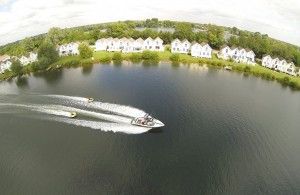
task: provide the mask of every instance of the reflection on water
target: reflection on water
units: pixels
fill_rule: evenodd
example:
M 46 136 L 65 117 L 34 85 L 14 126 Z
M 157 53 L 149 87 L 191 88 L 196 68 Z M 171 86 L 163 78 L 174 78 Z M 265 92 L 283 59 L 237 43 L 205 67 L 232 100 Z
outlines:
M 0 169 L 0 184 L 1 194 L 141 194 L 300 194 L 300 159 L 299 155 L 300 143 L 299 118 L 300 114 L 300 91 L 295 92 L 285 87 L 281 87 L 278 83 L 236 73 L 192 64 L 186 65 L 162 62 L 158 65 L 127 62 L 123 62 L 121 66 L 113 64 L 101 65 L 97 64 L 84 70 L 80 68 L 63 69 L 59 72 L 46 72 L 32 77 L 16 78 L 11 82 L 0 83 Z M 132 128 L 131 118 L 144 111 L 151 114 L 167 125 L 162 128 L 154 129 L 147 133 L 138 128 Z M 78 118 L 66 118 L 72 111 L 78 112 Z M 51 120 L 40 120 L 43 115 L 52 116 Z M 88 103 L 86 96 L 95 98 L 94 103 Z M 12 104 L 22 104 L 13 109 L 7 110 Z M 33 113 L 28 116 L 27 108 L 31 109 Z M 121 131 L 133 134 L 116 133 Z M 143 134 L 136 135 L 137 131 Z
M 16 85 L 21 88 L 28 87 L 29 87 L 28 84 L 28 78 L 25 76 L 19 76 L 21 77 L 17 77 L 16 81 Z
M 82 66 L 82 74 L 87 75 L 88 75 L 92 72 L 93 68 L 94 65 L 92 64 L 88 65 L 86 65 Z

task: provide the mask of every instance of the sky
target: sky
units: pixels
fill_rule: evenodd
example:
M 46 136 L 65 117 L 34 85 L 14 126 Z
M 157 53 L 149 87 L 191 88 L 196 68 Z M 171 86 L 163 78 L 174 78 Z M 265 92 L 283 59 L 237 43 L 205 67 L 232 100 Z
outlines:
M 128 20 L 144 20 L 150 18 L 157 18 L 160 20 L 170 20 L 212 24 L 230 27 L 236 27 L 240 29 L 267 34 L 271 37 L 300 46 L 300 0 L 250 0 L 212 0 L 208 1 L 200 0 L 153 0 L 149 1 L 141 0 L 86 0 L 0 0 L 0 45 L 2 45 L 32 36 L 47 32 L 52 27 L 66 28 L 91 24 Z

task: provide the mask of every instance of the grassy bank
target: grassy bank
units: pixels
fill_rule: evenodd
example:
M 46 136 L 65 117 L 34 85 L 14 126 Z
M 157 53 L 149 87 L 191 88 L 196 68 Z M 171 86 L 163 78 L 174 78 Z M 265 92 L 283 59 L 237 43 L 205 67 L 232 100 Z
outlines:
M 263 67 L 258 65 L 254 66 L 248 65 L 247 64 L 231 62 L 218 59 L 214 54 L 212 59 L 193 58 L 189 55 L 179 54 L 174 58 L 173 54 L 167 51 L 163 52 L 140 53 L 128 54 L 118 54 L 111 52 L 99 51 L 101 52 L 94 52 L 94 59 L 82 59 L 78 56 L 72 56 L 62 57 L 55 63 L 51 65 L 52 69 L 55 69 L 57 65 L 61 65 L 63 67 L 74 67 L 81 66 L 98 63 L 109 63 L 115 59 L 119 61 L 123 60 L 132 61 L 150 60 L 159 61 L 171 61 L 170 58 L 175 59 L 174 63 L 192 64 L 207 65 L 208 67 L 221 68 L 228 66 L 232 67 L 232 71 L 241 73 L 245 74 L 249 74 L 269 80 L 275 80 L 294 89 L 300 89 L 300 78 L 291 76 L 284 73 L 277 72 Z M 17 75 L 11 72 L 7 72 L 7 73 L 0 75 L 0 80 L 7 79 Z M 32 72 L 30 65 L 22 69 L 22 73 L 24 74 Z

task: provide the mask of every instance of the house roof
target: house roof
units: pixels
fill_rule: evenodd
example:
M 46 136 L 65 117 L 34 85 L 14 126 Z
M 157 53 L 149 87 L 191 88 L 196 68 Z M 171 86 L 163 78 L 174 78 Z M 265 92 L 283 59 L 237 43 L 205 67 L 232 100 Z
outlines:
M 145 41 L 149 40 L 152 41 L 154 40 L 150 37 L 148 37 Z
M 199 45 L 204 46 L 208 45 L 207 44 L 206 42 L 203 42 Z
M 154 41 L 158 41 L 157 40 L 164 42 L 163 41 L 160 37 L 156 37 Z
M 139 38 L 135 41 L 142 43 L 145 41 L 141 38 Z
M 193 41 L 191 44 L 191 46 L 193 46 L 199 43 L 195 42 L 197 41 Z
M 5 54 L 5 55 L 0 56 L 0 61 L 7 61 L 5 60 L 10 59 L 10 56 Z
M 271 57 L 269 54 L 265 54 L 262 56 L 263 58 L 268 56 Z
M 187 42 L 190 43 L 187 39 L 184 39 L 181 43 Z
M 176 41 L 180 43 L 182 42 L 177 38 L 173 40 L 172 43 Z
M 227 45 L 222 45 L 220 48 L 221 51 L 223 49 L 229 46 Z

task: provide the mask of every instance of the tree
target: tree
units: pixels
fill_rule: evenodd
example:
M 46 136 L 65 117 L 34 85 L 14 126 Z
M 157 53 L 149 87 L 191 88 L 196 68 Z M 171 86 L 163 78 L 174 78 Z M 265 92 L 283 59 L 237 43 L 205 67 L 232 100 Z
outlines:
M 41 45 L 40 46 L 38 52 L 38 64 L 40 68 L 40 69 L 44 69 L 56 61 L 57 61 L 59 56 L 55 46 L 51 43 L 49 42 L 45 42 Z
M 164 44 L 170 44 L 172 42 L 173 38 L 173 34 L 170 32 L 164 32 L 160 31 L 159 33 L 159 37 L 163 40 Z
M 174 35 L 173 33 L 173 38 L 177 38 L 181 40 L 186 39 L 190 40 L 188 41 L 193 41 L 195 40 L 195 36 L 192 30 L 191 24 L 189 23 L 183 22 L 181 22 L 176 25 Z
M 117 23 L 112 23 L 107 29 L 107 34 L 112 37 L 116 37 L 120 38 L 124 37 L 128 37 L 129 33 L 129 29 L 127 25 L 123 22 L 119 22 Z
M 18 73 L 22 70 L 22 66 L 19 60 L 14 60 L 11 65 L 11 68 L 12 72 L 17 73 Z
M 79 48 L 80 56 L 83 60 L 84 59 L 91 58 L 93 56 L 93 52 L 89 47 L 89 45 L 85 42 L 84 42 L 80 44 L 78 50 Z
M 34 45 L 32 38 L 26 37 L 28 38 L 23 39 L 21 42 L 21 44 L 23 48 L 26 52 L 30 52 L 33 51 L 35 46 Z
M 48 32 L 46 36 L 46 40 L 45 38 L 46 41 L 51 43 L 55 45 L 61 44 L 63 39 L 64 39 L 63 33 L 61 29 L 56 27 L 52 27 L 54 28 L 51 28 Z

